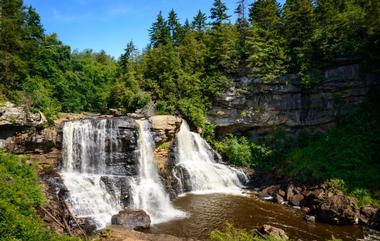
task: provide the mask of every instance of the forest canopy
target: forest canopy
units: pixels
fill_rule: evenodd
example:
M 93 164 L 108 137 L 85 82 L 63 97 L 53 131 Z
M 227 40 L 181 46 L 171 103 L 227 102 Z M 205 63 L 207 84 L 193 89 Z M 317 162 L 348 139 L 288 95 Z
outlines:
M 379 39 L 380 29 L 380 2 L 376 0 L 287 0 L 283 6 L 274 0 L 259 0 L 253 1 L 237 0 L 235 9 L 236 21 L 232 22 L 226 4 L 221 0 L 214 0 L 209 13 L 197 12 L 193 19 L 181 19 L 173 9 L 167 14 L 159 12 L 149 31 L 150 43 L 143 51 L 139 52 L 133 42 L 127 43 L 124 53 L 116 60 L 103 51 L 97 53 L 90 50 L 77 52 L 61 42 L 56 34 L 45 34 L 39 14 L 31 7 L 25 6 L 22 0 L 2 0 L 0 11 L 0 99 L 7 99 L 29 107 L 34 111 L 40 110 L 52 121 L 59 112 L 105 112 L 111 108 L 119 108 L 126 112 L 133 112 L 149 104 L 155 106 L 157 113 L 180 114 L 195 126 L 205 128 L 207 123 L 206 112 L 216 97 L 229 87 L 231 80 L 244 76 L 270 82 L 285 74 L 291 73 L 298 74 L 303 88 L 309 88 L 318 84 L 318 80 L 312 78 L 311 73 L 327 67 L 352 62 L 359 63 L 373 71 L 378 71 L 380 47 Z

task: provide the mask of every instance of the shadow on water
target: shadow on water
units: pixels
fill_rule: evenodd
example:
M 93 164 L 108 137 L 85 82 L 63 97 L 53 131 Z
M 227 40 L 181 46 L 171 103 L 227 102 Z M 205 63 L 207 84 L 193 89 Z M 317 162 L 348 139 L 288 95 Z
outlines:
M 276 204 L 259 200 L 253 196 L 234 196 L 222 194 L 215 194 L 199 195 L 189 194 L 174 201 L 174 206 L 189 213 L 189 218 L 177 220 L 159 224 L 152 226 L 149 232 L 169 234 L 181 237 L 185 237 L 203 239 L 207 239 L 212 230 L 217 229 L 224 229 L 226 222 L 233 224 L 236 228 L 253 229 L 265 224 L 269 224 L 284 229 L 290 238 L 295 240 L 299 239 L 306 240 L 324 240 L 329 239 L 333 235 L 337 238 L 345 240 L 355 240 L 363 237 L 362 229 L 359 225 L 343 226 L 336 226 L 318 223 L 308 223 L 303 220 L 303 214 L 299 210 L 286 207 Z

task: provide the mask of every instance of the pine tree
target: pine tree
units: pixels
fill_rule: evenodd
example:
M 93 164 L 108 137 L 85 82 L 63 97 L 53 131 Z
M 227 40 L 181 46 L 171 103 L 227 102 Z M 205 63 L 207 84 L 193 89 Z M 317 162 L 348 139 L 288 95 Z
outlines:
M 223 23 L 229 20 L 230 16 L 226 14 L 228 9 L 225 3 L 220 0 L 214 0 L 213 6 L 211 9 L 211 14 L 210 18 L 213 20 L 212 25 L 215 27 L 222 25 L 222 23 Z
M 172 41 L 174 45 L 177 45 L 179 43 L 181 34 L 181 26 L 179 22 L 179 20 L 175 11 L 173 9 L 169 12 L 168 21 L 168 27 L 170 32 L 170 36 Z
M 315 22 L 313 8 L 311 0 L 287 0 L 284 7 L 284 35 L 286 39 L 286 46 L 287 54 L 290 58 L 289 67 L 290 72 L 299 73 L 305 83 L 310 82 L 309 76 L 309 72 L 311 68 L 313 53 L 312 42 L 312 38 L 315 28 Z
M 245 63 L 247 56 L 247 52 L 246 41 L 247 33 L 249 26 L 249 24 L 246 17 L 246 0 L 239 0 L 238 3 L 235 13 L 237 14 L 236 26 L 239 32 L 240 38 L 239 46 L 240 58 L 241 65 L 245 65 Z
M 21 0 L 1 0 L 0 17 L 0 83 L 3 87 L 3 91 L 7 91 L 10 89 L 19 89 L 21 86 L 22 79 L 26 78 L 27 72 L 26 67 L 26 63 L 22 55 L 25 49 L 25 46 L 23 40 L 26 36 L 23 26 L 24 26 L 25 13 Z
M 274 80 L 285 73 L 285 64 L 286 58 L 283 46 L 284 42 L 280 33 L 280 21 L 279 6 L 275 0 L 258 0 L 251 5 L 250 12 L 250 19 L 252 23 L 247 39 L 248 57 L 247 62 L 253 76 L 255 77 L 259 77 L 265 81 L 270 81 Z
M 133 41 L 131 41 L 126 45 L 128 46 L 124 49 L 124 53 L 120 56 L 119 65 L 121 69 L 122 73 L 126 73 L 129 70 L 131 62 L 135 60 L 138 54 L 138 51 Z
M 200 33 L 205 32 L 207 27 L 207 22 L 206 24 L 207 19 L 206 14 L 199 10 L 197 14 L 194 18 L 192 22 L 192 27 L 196 32 Z
M 149 32 L 150 32 L 150 36 L 151 46 L 156 47 L 157 47 L 161 44 L 167 44 L 170 39 L 170 32 L 167 21 L 164 19 L 161 10 L 157 16 L 156 21 L 153 23 L 151 28 Z

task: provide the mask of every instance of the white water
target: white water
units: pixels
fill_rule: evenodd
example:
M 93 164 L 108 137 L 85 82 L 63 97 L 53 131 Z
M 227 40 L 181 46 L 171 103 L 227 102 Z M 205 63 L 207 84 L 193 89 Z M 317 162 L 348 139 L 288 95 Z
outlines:
M 246 175 L 237 169 L 215 162 L 215 155 L 217 155 L 206 141 L 202 139 L 200 135 L 190 131 L 188 124 L 184 121 L 179 132 L 177 133 L 176 166 L 173 171 L 181 185 L 182 192 L 190 191 L 194 193 L 223 193 L 240 194 L 243 186 L 242 181 L 246 181 L 247 179 Z
M 139 148 L 140 152 L 139 163 L 139 178 L 132 183 L 133 203 L 133 207 L 137 209 L 142 209 L 148 213 L 151 218 L 152 224 L 155 224 L 171 220 L 171 219 L 184 217 L 187 215 L 183 212 L 175 209 L 171 204 L 169 197 L 165 191 L 159 176 L 158 169 L 154 162 L 154 156 L 153 154 L 155 146 L 149 128 L 149 121 L 137 121 L 139 125 L 139 131 L 140 135 L 139 140 Z
M 149 128 L 149 121 L 138 121 L 139 131 L 138 150 L 139 148 L 138 175 L 127 177 L 119 166 L 113 166 L 119 162 L 124 152 L 120 138 L 124 138 L 119 129 L 119 125 L 123 126 L 123 120 L 102 119 L 96 120 L 87 119 L 79 121 L 65 123 L 63 130 L 63 167 L 61 175 L 70 193 L 68 201 L 73 214 L 78 217 L 89 217 L 95 220 L 98 230 L 110 224 L 112 215 L 116 214 L 124 208 L 120 201 L 121 192 L 115 185 L 116 178 L 124 178 L 130 185 L 130 207 L 138 209 L 142 209 L 148 213 L 153 224 L 164 222 L 175 218 L 186 217 L 185 213 L 173 208 L 161 182 L 158 171 L 153 159 L 153 154 L 155 146 Z M 106 187 L 102 178 L 110 180 L 107 185 L 111 185 L 112 193 Z M 106 166 L 106 161 L 115 164 Z M 113 174 L 118 172 L 119 176 Z
M 99 229 L 104 227 L 110 223 L 112 216 L 122 209 L 120 202 L 120 197 L 110 195 L 107 191 L 104 184 L 101 180 L 101 176 L 106 176 L 105 153 L 105 146 L 106 128 L 107 120 L 101 120 L 95 124 L 89 120 L 81 120 L 83 121 L 69 122 L 65 123 L 63 130 L 63 168 L 61 175 L 67 188 L 70 192 L 69 204 L 74 215 L 78 217 L 89 217 L 93 219 Z

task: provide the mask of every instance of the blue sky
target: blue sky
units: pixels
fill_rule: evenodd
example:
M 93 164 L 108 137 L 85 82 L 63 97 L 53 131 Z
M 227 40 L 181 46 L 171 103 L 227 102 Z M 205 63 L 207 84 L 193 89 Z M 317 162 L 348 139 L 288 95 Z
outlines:
M 25 5 L 31 5 L 36 8 L 41 17 L 43 25 L 47 33 L 57 33 L 60 39 L 66 44 L 70 45 L 73 50 L 82 50 L 88 48 L 98 51 L 103 50 L 115 57 L 119 57 L 126 45 L 131 39 L 141 50 L 148 44 L 149 38 L 148 30 L 161 9 L 165 17 L 172 7 L 177 13 L 182 23 L 187 18 L 192 19 L 199 9 L 208 14 L 214 0 L 104 0 L 64 0 L 60 1 L 42 0 L 24 0 Z M 236 0 L 225 0 L 229 10 L 231 16 L 236 4 Z

